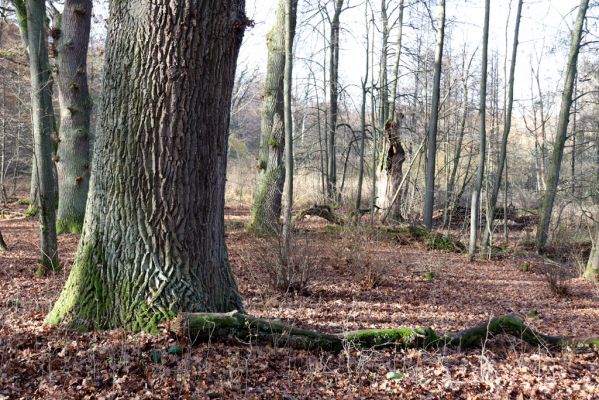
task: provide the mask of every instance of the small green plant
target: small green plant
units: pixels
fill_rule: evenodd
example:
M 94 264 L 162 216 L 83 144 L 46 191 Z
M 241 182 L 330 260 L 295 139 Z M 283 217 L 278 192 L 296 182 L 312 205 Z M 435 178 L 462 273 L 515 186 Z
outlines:
M 530 270 L 530 266 L 529 262 L 526 262 L 522 264 L 521 267 L 522 272 L 529 272 Z
M 29 205 L 28 209 L 24 212 L 25 216 L 30 217 L 34 217 L 36 216 L 38 212 L 38 208 L 32 205 Z
M 432 281 L 435 277 L 435 273 L 431 271 L 426 271 L 425 273 L 424 271 L 423 278 L 427 281 Z
M 404 374 L 400 371 L 391 371 L 386 374 L 386 379 L 389 380 L 396 381 L 400 381 L 404 378 Z
M 438 235 L 430 234 L 426 239 L 426 243 L 428 250 L 455 251 L 455 246 L 453 241 L 450 236 L 444 235 Z
M 45 267 L 43 265 L 39 264 L 36 268 L 35 272 L 35 276 L 38 277 L 45 277 L 47 273 L 47 271 Z
M 18 205 L 27 206 L 28 206 L 32 203 L 31 202 L 29 199 L 21 198 L 23 199 L 18 199 L 17 202 Z

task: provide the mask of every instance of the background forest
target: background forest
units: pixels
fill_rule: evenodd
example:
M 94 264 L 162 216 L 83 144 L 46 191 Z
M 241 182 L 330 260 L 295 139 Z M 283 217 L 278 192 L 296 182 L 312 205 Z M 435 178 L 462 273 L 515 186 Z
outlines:
M 599 68 L 597 30 L 598 5 L 595 1 L 469 0 L 331 0 L 199 1 L 193 5 L 164 0 L 157 6 L 89 0 L 0 0 L 0 349 L 0 399 L 27 398 L 598 398 L 599 310 Z M 223 22 L 233 12 L 240 13 L 231 28 Z

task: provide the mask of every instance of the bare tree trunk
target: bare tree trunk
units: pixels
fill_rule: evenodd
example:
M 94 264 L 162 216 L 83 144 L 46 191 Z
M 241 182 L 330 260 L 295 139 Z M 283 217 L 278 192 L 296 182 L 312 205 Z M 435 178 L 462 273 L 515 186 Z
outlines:
M 477 244 L 480 204 L 480 197 L 484 178 L 485 162 L 486 140 L 486 108 L 487 86 L 487 69 L 489 25 L 490 0 L 485 0 L 485 12 L 483 32 L 483 41 L 481 77 L 479 110 L 480 126 L 479 131 L 480 137 L 479 160 L 479 164 L 477 172 L 477 178 L 473 188 L 471 206 L 469 254 L 470 261 L 474 258 Z
M 7 251 L 8 249 L 8 247 L 5 241 L 1 232 L 0 233 L 0 252 Z
M 599 226 L 599 222 L 595 221 L 595 236 L 593 241 L 593 245 L 591 251 L 586 267 L 584 274 L 584 277 L 589 280 L 596 282 L 599 280 Z
M 539 253 L 543 252 L 548 238 L 548 231 L 550 223 L 558 185 L 565 144 L 566 140 L 572 102 L 572 96 L 577 69 L 577 64 L 584 22 L 589 1 L 587 0 L 581 0 L 575 25 L 571 35 L 571 45 L 568 60 L 566 75 L 562 97 L 555 144 L 553 150 L 551 170 L 549 176 L 548 182 L 543 201 L 543 208 L 537 231 L 537 239 L 536 248 Z
M 21 119 L 21 107 L 19 107 L 17 114 L 16 140 L 15 147 L 16 145 L 15 152 L 15 164 L 13 169 L 12 184 L 11 196 L 15 197 L 16 193 L 18 174 L 18 163 L 20 162 L 21 140 L 21 132 L 22 128 Z M 21 86 L 19 86 L 17 97 L 18 96 L 19 100 L 21 96 Z
M 504 126 L 501 144 L 500 154 L 495 178 L 487 207 L 487 226 L 485 230 L 483 241 L 483 252 L 486 253 L 488 248 L 494 227 L 493 226 L 498 195 L 501 188 L 502 178 L 507 156 L 507 147 L 511 126 L 511 121 L 513 105 L 515 72 L 519 35 L 520 22 L 523 0 L 519 0 L 518 2 L 514 33 L 514 37 L 511 60 L 508 87 L 507 101 L 504 120 Z
M 104 88 L 95 143 L 90 195 L 82 235 L 74 264 L 64 288 L 46 320 L 50 323 L 70 322 L 83 328 L 122 327 L 133 330 L 155 330 L 158 323 L 182 311 L 223 312 L 244 309 L 228 260 L 224 237 L 224 195 L 230 106 L 237 58 L 245 29 L 251 22 L 245 15 L 244 0 L 201 0 L 190 2 L 179 0 L 157 0 L 152 2 L 112 1 L 111 5 L 103 82 Z
M 335 8 L 332 20 L 330 22 L 330 30 L 329 91 L 329 102 L 328 123 L 329 127 L 328 144 L 328 171 L 329 181 L 328 192 L 329 200 L 333 202 L 338 202 L 336 166 L 336 139 L 338 108 L 338 79 L 339 57 L 340 15 L 342 11 L 344 0 L 335 0 Z
M 293 57 L 293 41 L 295 26 L 295 17 L 297 9 L 297 0 L 285 0 L 285 57 L 284 80 L 284 115 L 285 137 L 285 178 L 286 184 L 285 191 L 286 201 L 284 213 L 284 220 L 282 232 L 283 240 L 283 250 L 282 254 L 284 262 L 289 263 L 290 237 L 293 200 L 293 174 L 294 170 L 293 147 L 292 103 L 292 87 Z
M 41 261 L 39 273 L 59 269 L 56 231 L 56 218 L 55 209 L 57 193 L 53 170 L 52 151 L 53 112 L 50 85 L 51 77 L 45 33 L 45 23 L 46 13 L 44 0 L 27 0 L 27 31 L 28 35 L 31 84 L 32 119 L 34 142 L 34 160 L 33 167 L 37 181 L 39 208 Z
M 390 110 L 391 114 L 391 118 L 395 117 L 396 111 L 397 95 L 397 91 L 399 79 L 399 70 L 401 58 L 402 50 L 403 29 L 404 9 L 404 0 L 400 0 L 399 4 L 398 29 L 397 39 L 396 56 L 393 72 L 393 79 Z
M 366 124 L 367 88 L 369 70 L 370 34 L 370 24 L 368 18 L 368 3 L 365 3 L 365 15 L 367 31 L 366 36 L 366 46 L 365 57 L 366 61 L 365 66 L 365 73 L 362 79 L 362 98 L 360 116 L 360 126 L 361 132 L 359 153 L 360 151 L 359 160 L 359 167 L 358 184 L 356 202 L 355 206 L 356 212 L 360 211 L 362 199 L 362 191 L 364 172 L 365 137 L 366 135 Z
M 261 234 L 266 233 L 274 233 L 279 230 L 282 194 L 285 181 L 285 173 L 284 157 L 285 148 L 284 95 L 285 49 L 285 20 L 286 16 L 285 9 L 287 0 L 279 0 L 275 23 L 268 37 L 268 46 L 269 52 L 264 92 L 264 96 L 261 120 L 261 135 L 260 154 L 257 168 L 259 169 L 258 186 L 254 199 L 248 229 L 253 232 Z M 292 14 L 291 41 L 295 32 L 295 14 Z M 294 6 L 292 11 L 295 13 L 298 7 Z
M 26 0 L 12 0 L 12 4 L 14 5 L 18 24 L 23 44 L 29 53 L 29 47 L 28 16 Z M 32 160 L 31 164 L 32 166 L 30 182 L 30 205 L 27 214 L 32 216 L 37 214 L 39 206 L 39 189 L 38 185 L 39 179 L 37 174 L 36 161 L 35 156 L 32 156 Z M 33 115 L 33 108 L 32 113 Z
M 58 142 L 58 155 L 56 165 L 58 177 L 59 199 L 57 218 L 57 233 L 81 233 L 89 186 L 90 164 L 90 118 L 92 106 L 87 77 L 87 53 L 90 33 L 92 6 L 92 0 L 66 0 L 61 18 L 62 23 L 53 30 L 54 39 L 57 40 L 57 82 L 59 90 L 60 116 L 60 128 Z
M 471 58 L 466 68 L 464 68 L 466 61 L 466 54 L 464 54 L 463 65 L 463 70 L 464 70 L 462 78 L 463 88 L 463 100 L 462 111 L 460 119 L 460 126 L 457 141 L 455 147 L 455 151 L 449 181 L 447 187 L 447 198 L 444 211 L 443 220 L 443 226 L 448 228 L 449 222 L 449 215 L 455 206 L 456 204 L 455 188 L 457 175 L 462 154 L 463 146 L 463 141 L 465 134 L 467 120 L 469 107 L 468 105 L 469 97 L 468 81 L 471 65 L 473 58 Z
M 445 19 L 445 0 L 439 0 L 438 6 L 439 10 L 437 30 L 436 51 L 435 51 L 433 87 L 431 111 L 430 119 L 428 129 L 427 154 L 425 183 L 425 196 L 423 216 L 425 228 L 430 231 L 432 228 L 432 217 L 434 205 L 435 178 L 437 142 L 438 120 L 440 89 L 440 85 L 444 39 Z

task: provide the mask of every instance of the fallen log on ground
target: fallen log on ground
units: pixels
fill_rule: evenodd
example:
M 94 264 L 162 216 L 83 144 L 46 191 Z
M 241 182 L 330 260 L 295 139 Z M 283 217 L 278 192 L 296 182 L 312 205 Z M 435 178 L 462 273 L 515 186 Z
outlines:
M 293 219 L 293 223 L 300 221 L 307 216 L 317 216 L 337 225 L 344 225 L 345 221 L 334 214 L 330 206 L 326 205 L 314 205 L 310 207 L 299 211 Z
M 461 348 L 482 346 L 488 339 L 501 334 L 513 336 L 533 346 L 543 346 L 549 348 L 584 347 L 599 347 L 599 338 L 581 338 L 545 335 L 528 326 L 520 316 L 513 314 L 496 317 L 477 326 L 455 333 L 440 335 L 430 328 L 415 328 L 403 327 L 392 329 L 370 329 L 331 334 L 294 327 L 280 321 L 262 319 L 234 311 L 230 313 L 182 313 L 171 323 L 171 330 L 180 337 L 187 337 L 193 342 L 239 339 L 246 341 L 266 341 L 282 347 L 286 346 L 303 349 L 319 349 L 327 351 L 339 351 L 347 347 L 371 349 L 389 347 L 418 348 L 460 347 Z

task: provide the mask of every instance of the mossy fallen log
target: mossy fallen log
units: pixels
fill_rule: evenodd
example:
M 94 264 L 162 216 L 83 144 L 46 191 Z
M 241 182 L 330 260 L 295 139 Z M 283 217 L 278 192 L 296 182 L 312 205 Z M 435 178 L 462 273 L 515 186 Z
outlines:
M 171 330 L 180 337 L 188 337 L 192 342 L 213 341 L 232 339 L 240 339 L 246 341 L 267 341 L 282 347 L 286 346 L 303 349 L 319 349 L 327 351 L 340 351 L 345 347 L 364 348 L 381 348 L 388 347 L 421 348 L 457 347 L 464 348 L 481 346 L 489 339 L 501 334 L 513 336 L 533 346 L 543 346 L 548 348 L 583 347 L 599 347 L 599 338 L 580 338 L 544 335 L 526 324 L 520 316 L 512 314 L 497 317 L 479 325 L 456 333 L 439 334 L 430 328 L 418 328 L 402 327 L 394 329 L 370 329 L 331 334 L 294 327 L 277 320 L 267 320 L 236 312 L 222 314 L 210 313 L 181 313 L 171 324 Z
M 302 210 L 297 213 L 294 217 L 292 222 L 294 223 L 303 219 L 307 216 L 316 216 L 324 219 L 332 223 L 339 225 L 344 225 L 345 221 L 336 215 L 332 210 L 330 206 L 326 205 L 314 205 L 310 207 Z
M 465 252 L 465 246 L 458 240 L 451 238 L 453 237 L 436 232 L 429 232 L 423 227 L 415 225 L 409 225 L 397 228 L 385 228 L 387 233 L 392 234 L 400 244 L 407 244 L 412 241 L 420 242 L 425 244 L 428 250 L 439 250 L 448 252 L 461 253 Z

